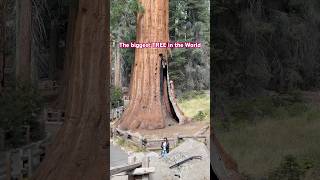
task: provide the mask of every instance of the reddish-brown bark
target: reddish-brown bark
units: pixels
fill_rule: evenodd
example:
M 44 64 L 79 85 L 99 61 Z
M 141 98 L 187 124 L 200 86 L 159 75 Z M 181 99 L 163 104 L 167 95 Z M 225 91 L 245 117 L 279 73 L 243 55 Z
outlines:
M 166 85 L 166 80 L 161 82 L 161 60 L 160 53 L 167 60 L 167 49 L 163 48 L 142 48 L 140 49 L 136 49 L 135 54 L 135 59 L 130 85 L 130 103 L 123 115 L 119 127 L 122 129 L 151 129 L 164 128 L 167 123 L 171 123 L 173 116 L 168 109 L 168 97 L 166 97 L 167 90 Z M 135 42 L 140 43 L 167 42 L 169 41 L 168 27 L 169 15 L 169 1 L 167 0 L 157 1 L 139 0 L 145 10 L 137 15 L 137 29 L 136 34 L 137 38 Z M 161 87 L 160 83 L 164 84 Z
M 18 8 L 17 8 L 19 12 L 18 23 L 19 28 L 18 26 L 17 41 L 17 51 L 16 72 L 16 76 L 17 80 L 24 82 L 27 82 L 31 80 L 31 28 L 32 18 L 31 20 L 32 12 L 32 0 L 22 0 L 20 1 L 16 1 L 20 3 L 18 3 Z
M 57 134 L 52 144 L 48 147 L 48 151 L 44 160 L 32 179 L 39 180 L 87 180 L 91 179 L 98 180 L 104 180 L 108 179 L 108 165 L 109 157 L 107 149 L 109 141 L 107 141 L 107 112 L 109 112 L 107 96 L 109 89 L 106 87 L 109 82 L 109 57 L 108 28 L 106 8 L 108 2 L 104 0 L 79 0 L 78 11 L 77 9 L 73 38 L 69 38 L 72 42 L 72 53 L 69 72 L 68 82 L 69 86 L 67 90 L 66 118 L 65 122 Z
M 70 73 L 71 67 L 71 61 L 73 54 L 74 49 L 73 42 L 75 34 L 74 35 L 75 29 L 75 25 L 77 14 L 78 7 L 71 5 L 69 9 L 68 25 L 67 29 L 67 33 L 66 48 L 65 55 L 63 76 L 61 81 L 61 85 L 59 97 L 58 97 L 56 103 L 55 101 L 54 107 L 58 109 L 65 109 L 66 103 L 66 99 L 69 85 L 68 82 L 68 78 Z M 73 0 L 70 2 L 74 2 L 77 0 Z
M 213 129 L 214 125 L 215 124 L 211 123 L 210 132 L 210 152 L 211 170 L 212 168 L 214 174 L 211 175 L 211 177 L 217 177 L 218 179 L 225 180 L 239 180 L 243 179 L 241 175 L 238 171 L 238 166 L 236 162 L 225 150 L 222 145 L 219 141 L 215 133 L 214 128 Z M 214 117 L 211 117 L 212 121 Z
M 4 1 L 0 2 L 0 92 L 1 92 L 4 85 L 4 76 L 5 60 L 5 56 L 6 32 L 5 18 L 6 14 L 7 1 L 6 0 L 2 0 Z
M 120 87 L 121 89 L 122 85 L 122 80 L 121 76 L 122 78 L 121 69 L 121 58 L 120 49 L 118 45 L 116 45 L 115 50 L 114 67 L 114 83 L 115 87 Z

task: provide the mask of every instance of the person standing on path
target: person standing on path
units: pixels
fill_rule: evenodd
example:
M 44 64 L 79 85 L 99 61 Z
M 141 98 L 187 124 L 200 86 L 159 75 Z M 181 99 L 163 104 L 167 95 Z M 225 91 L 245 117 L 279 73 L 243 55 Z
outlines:
M 161 145 L 161 150 L 162 148 L 161 153 L 161 157 L 166 157 L 169 152 L 169 142 L 165 136 L 164 140 Z

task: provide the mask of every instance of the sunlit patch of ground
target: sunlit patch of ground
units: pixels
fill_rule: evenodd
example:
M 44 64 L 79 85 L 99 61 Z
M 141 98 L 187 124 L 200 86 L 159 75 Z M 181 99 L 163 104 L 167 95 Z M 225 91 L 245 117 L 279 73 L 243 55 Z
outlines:
M 179 134 L 180 135 L 193 135 L 199 131 L 203 128 L 207 127 L 209 124 L 209 122 L 201 121 L 197 122 L 192 122 L 181 125 L 179 125 L 169 126 L 163 129 L 151 130 L 138 130 L 139 133 L 145 137 L 154 139 L 166 137 L 170 138 L 170 137 L 174 138 L 175 137 Z M 208 131 L 205 133 L 209 133 Z
M 284 116 L 284 118 L 276 119 L 267 118 L 259 120 L 256 124 L 242 123 L 233 128 L 229 131 L 218 131 L 217 135 L 227 152 L 235 159 L 238 164 L 240 172 L 242 172 L 255 178 L 266 177 L 270 171 L 279 166 L 285 155 L 294 155 L 303 165 L 303 162 L 312 162 L 315 169 L 320 169 L 320 145 L 319 141 L 320 133 L 320 102 L 315 95 L 309 93 L 313 104 L 310 108 L 294 117 L 290 117 Z
M 199 116 L 199 112 L 203 112 L 203 119 L 200 120 L 208 121 L 209 123 L 210 119 L 210 94 L 207 92 L 202 93 L 204 94 L 196 95 L 190 99 L 184 99 L 180 98 L 178 102 L 178 104 L 181 109 L 185 114 L 187 116 L 195 119 Z

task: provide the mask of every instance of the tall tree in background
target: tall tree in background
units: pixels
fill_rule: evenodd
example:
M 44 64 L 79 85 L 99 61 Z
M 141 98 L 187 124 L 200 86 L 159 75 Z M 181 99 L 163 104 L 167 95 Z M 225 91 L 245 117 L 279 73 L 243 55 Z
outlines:
M 49 71 L 48 75 L 49 79 L 53 80 L 56 79 L 56 75 L 57 57 L 57 52 L 58 46 L 57 48 L 58 40 L 58 21 L 57 19 L 53 19 L 52 21 L 51 19 L 50 30 L 50 48 L 49 67 Z
M 237 1 L 227 0 L 214 0 L 215 6 L 214 22 L 215 26 L 213 35 L 215 39 L 214 43 L 213 54 L 215 59 L 213 85 L 218 91 L 220 97 L 223 96 L 243 97 L 263 95 L 266 91 L 273 91 L 279 93 L 287 93 L 296 90 L 305 90 L 316 89 L 320 87 L 320 80 L 319 41 L 320 37 L 319 28 L 320 23 L 319 16 L 320 1 L 314 0 L 305 1 L 303 0 L 272 0 L 268 1 L 258 0 L 241 0 Z
M 4 80 L 5 76 L 4 72 L 5 68 L 6 48 L 6 18 L 7 4 L 7 0 L 2 0 L 0 3 L 0 93 L 4 85 Z
M 49 146 L 47 155 L 44 161 L 40 166 L 34 177 L 37 180 L 85 180 L 89 179 L 102 180 L 107 179 L 107 161 L 108 163 L 106 131 L 108 127 L 106 122 L 107 118 L 108 106 L 107 95 L 109 90 L 106 86 L 109 80 L 109 66 L 108 41 L 109 32 L 106 31 L 108 26 L 107 19 L 106 6 L 108 1 L 102 0 L 94 0 L 90 1 L 84 0 L 79 0 L 78 5 L 73 32 L 72 38 L 68 38 L 72 43 L 72 50 L 68 56 L 70 63 L 69 75 L 67 92 L 66 121 L 58 133 L 52 145 Z
M 134 129 L 138 128 L 145 129 L 156 129 L 165 127 L 166 121 L 169 118 L 164 104 L 162 101 L 160 85 L 160 76 L 161 60 L 159 55 L 161 54 L 167 58 L 167 50 L 163 48 L 141 48 L 135 50 L 135 61 L 133 67 L 133 73 L 130 85 L 130 103 L 123 116 L 120 123 L 120 128 L 125 129 Z M 137 43 L 158 42 L 169 42 L 169 36 L 168 23 L 169 19 L 169 0 L 158 1 L 140 0 L 140 2 L 144 10 L 137 15 L 137 22 L 136 41 Z
M 170 78 L 174 81 L 177 88 L 180 91 L 198 90 L 209 89 L 209 73 L 210 69 L 209 56 L 209 0 L 187 0 L 183 1 L 177 0 L 170 0 L 170 23 L 169 27 L 170 33 L 170 40 L 179 41 L 188 41 L 186 42 L 195 41 L 201 43 L 201 49 L 195 49 L 191 48 L 187 49 L 176 48 L 172 50 L 172 59 L 170 62 Z
M 120 48 L 117 42 L 115 49 L 114 67 L 114 85 L 117 87 L 121 88 L 122 86 L 122 76 L 121 63 L 122 65 L 121 60 L 122 58 L 120 52 Z
M 18 0 L 16 1 L 17 11 L 17 24 L 16 33 L 17 31 L 16 40 L 17 38 L 16 45 L 16 76 L 17 80 L 21 81 L 28 82 L 31 80 L 31 42 L 32 38 L 31 34 L 32 14 L 32 0 Z
M 118 77 L 114 77 L 115 86 L 123 86 L 128 87 L 130 79 L 130 75 L 131 69 L 134 59 L 134 48 L 119 48 L 119 42 L 131 42 L 135 40 L 136 36 L 135 31 L 136 33 L 136 14 L 143 9 L 137 0 L 129 0 L 131 1 L 123 0 L 111 0 L 111 13 L 110 11 L 111 17 L 110 21 L 111 23 L 110 28 L 113 38 L 113 44 L 112 49 L 114 49 L 112 53 L 113 53 L 112 60 L 115 65 L 115 74 Z

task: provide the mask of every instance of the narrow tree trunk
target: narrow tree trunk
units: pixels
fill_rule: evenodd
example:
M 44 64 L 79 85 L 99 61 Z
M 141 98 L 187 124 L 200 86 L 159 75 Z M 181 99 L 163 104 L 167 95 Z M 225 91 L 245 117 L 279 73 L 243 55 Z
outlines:
M 6 23 L 5 19 L 6 13 L 6 1 L 4 1 L 0 3 L 0 94 L 4 86 L 4 77 L 5 59 L 6 41 Z
M 211 165 L 210 167 L 212 172 L 211 173 L 211 178 L 214 179 L 224 179 L 239 180 L 244 179 L 238 171 L 238 166 L 234 159 L 225 151 L 222 145 L 219 141 L 214 130 L 214 120 L 216 116 L 215 111 L 216 111 L 217 97 L 215 93 L 212 95 L 211 106 L 212 108 L 210 112 L 211 116 L 210 117 L 211 121 L 210 132 L 210 157 Z
M 57 54 L 58 36 L 58 30 L 57 21 L 58 20 L 54 19 L 51 21 L 50 38 L 50 49 L 49 66 L 49 79 L 53 80 L 57 77 L 55 75 L 56 73 L 56 67 L 57 61 L 56 63 L 57 58 Z
M 18 20 L 17 35 L 17 42 L 16 46 L 18 47 L 17 50 L 16 72 L 16 76 L 17 80 L 25 82 L 29 82 L 31 79 L 31 25 L 32 21 L 31 17 L 32 7 L 32 0 L 20 0 L 22 1 L 17 1 Z
M 86 180 L 90 179 L 99 180 L 104 180 L 108 179 L 108 155 L 107 148 L 109 143 L 106 132 L 108 128 L 107 119 L 107 113 L 109 110 L 107 96 L 109 89 L 106 85 L 109 83 L 109 54 L 107 53 L 109 48 L 107 27 L 109 26 L 107 23 L 106 4 L 109 1 L 101 0 L 80 0 L 75 23 L 74 36 L 72 44 L 73 48 L 68 82 L 69 86 L 67 96 L 66 115 L 66 119 L 64 124 L 58 133 L 52 145 L 50 145 L 44 161 L 40 166 L 33 179 L 40 180 Z
M 210 142 L 210 154 L 211 168 L 214 174 L 211 175 L 212 178 L 217 177 L 218 179 L 227 180 L 239 180 L 244 179 L 238 171 L 238 167 L 237 164 L 233 158 L 225 151 L 223 147 L 218 140 L 214 131 L 213 126 L 211 126 L 210 135 L 211 133 Z
M 115 54 L 114 71 L 114 83 L 116 87 L 120 87 L 121 89 L 122 85 L 122 81 L 121 77 L 122 79 L 121 66 L 121 58 L 120 49 L 118 45 L 116 45 L 115 50 L 116 50 Z
M 162 101 L 162 96 L 160 84 L 161 72 L 161 62 L 160 53 L 167 59 L 167 50 L 164 48 L 143 48 L 135 50 L 135 59 L 130 85 L 130 103 L 123 116 L 119 125 L 120 129 L 135 129 L 139 128 L 144 129 L 151 129 L 164 128 L 168 119 L 170 119 L 169 113 L 166 109 L 165 105 Z M 137 39 L 136 38 L 137 43 L 168 42 L 169 40 L 168 24 L 169 18 L 168 19 L 169 13 L 168 0 L 155 1 L 145 0 L 140 0 L 145 12 L 137 14 L 137 29 L 136 33 Z

